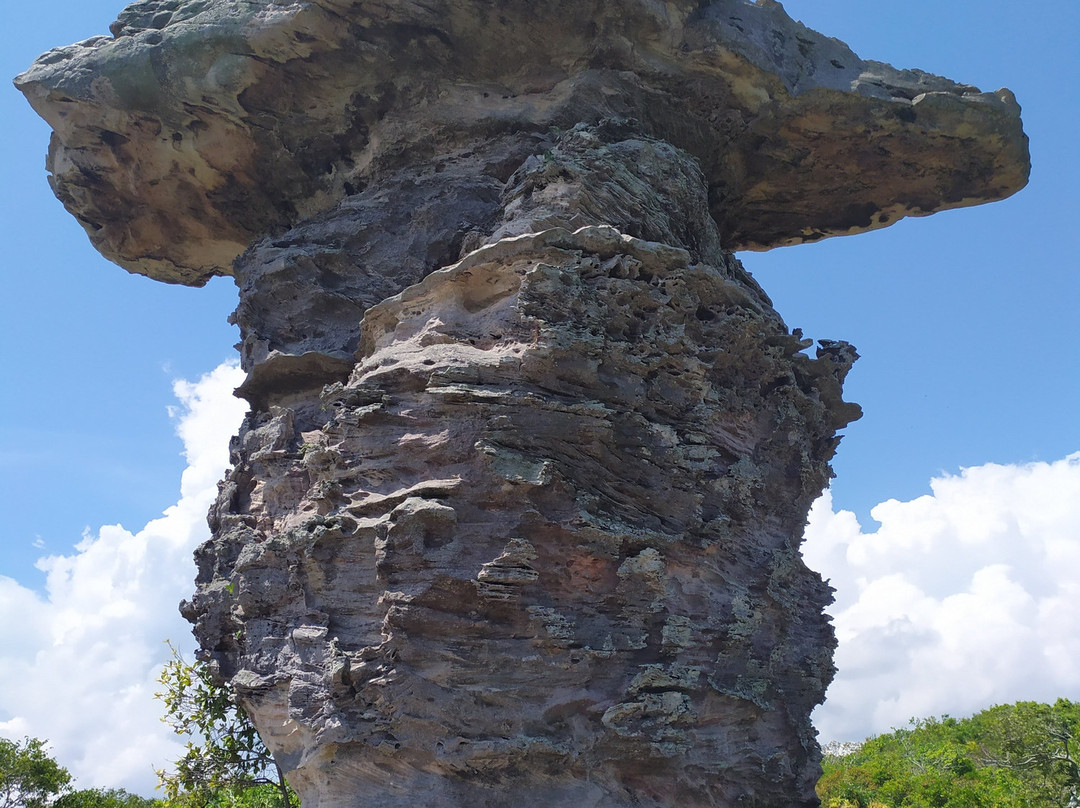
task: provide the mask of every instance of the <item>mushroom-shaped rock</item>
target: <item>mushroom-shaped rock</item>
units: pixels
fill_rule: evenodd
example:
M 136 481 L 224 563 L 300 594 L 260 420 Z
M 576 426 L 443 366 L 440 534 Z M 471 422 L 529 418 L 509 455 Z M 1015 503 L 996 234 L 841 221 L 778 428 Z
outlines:
M 731 253 L 881 227 L 901 217 L 1005 197 L 1027 180 L 1027 148 L 1013 97 L 859 59 L 845 45 L 795 24 L 773 0 L 500 0 L 142 0 L 121 13 L 112 34 L 48 53 L 16 81 L 55 131 L 49 158 L 54 189 L 103 253 L 131 271 L 196 286 L 217 273 L 235 276 L 248 414 L 210 516 L 213 537 L 198 549 L 196 592 L 182 607 L 206 656 L 234 689 L 307 807 L 558 808 L 810 808 L 821 759 L 809 717 L 833 675 L 828 587 L 798 553 L 808 508 L 826 485 L 840 428 L 860 414 L 840 393 L 856 351 L 847 342 L 822 340 L 814 359 Z
M 49 161 L 54 189 L 103 254 L 129 270 L 174 283 L 200 284 L 214 274 L 229 274 L 232 260 L 257 237 L 282 232 L 401 168 L 504 137 L 506 154 L 484 169 L 503 180 L 535 144 L 525 136 L 613 117 L 639 120 L 642 134 L 669 142 L 695 157 L 706 177 L 711 210 L 726 249 L 760 249 L 884 226 L 902 217 L 999 199 L 1026 183 L 1028 157 L 1017 105 L 1009 92 L 986 93 L 938 77 L 861 60 L 847 46 L 792 21 L 776 1 L 616 0 L 563 2 L 450 0 L 422 3 L 371 0 L 300 2 L 229 0 L 141 0 L 120 14 L 112 34 L 48 52 L 16 82 L 55 132 Z

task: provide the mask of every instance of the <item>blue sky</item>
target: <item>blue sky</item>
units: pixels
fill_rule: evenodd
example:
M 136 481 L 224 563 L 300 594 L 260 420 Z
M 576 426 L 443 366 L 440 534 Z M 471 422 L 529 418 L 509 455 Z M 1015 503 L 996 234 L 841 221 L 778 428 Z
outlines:
M 863 357 L 850 376 L 845 395 L 864 406 L 865 418 L 851 426 L 835 462 L 834 502 L 864 515 L 872 504 L 890 497 L 907 499 L 927 492 L 931 475 L 969 465 L 1054 459 L 1080 447 L 1080 364 L 1070 338 L 1080 309 L 1080 262 L 1073 245 L 1080 192 L 1080 153 L 1075 144 L 1080 127 L 1080 60 L 1075 38 L 1080 29 L 1080 3 L 935 2 L 873 3 L 833 0 L 786 2 L 788 13 L 816 29 L 848 42 L 860 56 L 931 71 L 990 91 L 1006 85 L 1016 93 L 1031 142 L 1033 169 L 1029 187 L 1004 202 L 906 220 L 882 231 L 742 257 L 790 325 L 802 327 L 808 336 L 848 339 Z
M 0 337 L 7 348 L 0 415 L 0 496 L 7 514 L 0 551 L 0 570 L 32 585 L 43 580 L 32 564 L 41 553 L 35 541 L 51 552 L 67 551 L 86 527 L 118 522 L 140 526 L 176 499 L 184 459 L 165 407 L 174 402 L 171 386 L 173 378 L 192 378 L 232 356 L 238 332 L 224 321 L 235 304 L 232 280 L 218 278 L 202 290 L 168 286 L 126 273 L 97 255 L 78 223 L 64 211 L 47 186 L 44 159 L 50 131 L 8 81 L 0 84 L 3 121 L 1 171 L 5 295 L 0 303 Z M 48 49 L 106 32 L 123 3 L 105 0 L 44 0 L 8 7 L 1 73 L 10 79 Z
M 955 636 L 985 637 L 990 645 L 1037 634 L 1068 593 L 1063 578 L 1080 578 L 1080 514 L 1064 507 L 1073 496 L 1080 462 L 1063 460 L 1080 449 L 1080 361 L 1073 345 L 1080 302 L 1080 266 L 1074 241 L 1080 182 L 1080 90 L 1080 3 L 1056 0 L 1020 6 L 995 0 L 913 0 L 899 5 L 849 0 L 788 0 L 786 10 L 809 26 L 847 42 L 862 57 L 923 69 L 990 90 L 1008 85 L 1022 104 L 1034 165 L 1030 186 L 1006 202 L 914 219 L 875 233 L 742 256 L 788 323 L 812 337 L 850 340 L 863 355 L 848 379 L 847 398 L 862 404 L 867 414 L 845 431 L 829 501 L 820 508 L 813 557 L 840 590 L 834 611 L 842 638 L 839 689 L 849 707 L 821 720 L 837 738 L 883 729 L 910 716 L 975 709 L 994 700 L 1080 696 L 1080 677 L 1062 672 L 1025 691 L 1032 674 L 1020 661 L 978 690 L 927 680 L 916 693 L 873 669 L 865 656 L 882 655 L 888 636 L 912 653 L 888 663 L 902 677 L 934 648 L 938 666 L 972 658 Z M 225 322 L 236 296 L 230 279 L 216 279 L 203 289 L 172 287 L 127 274 L 98 256 L 77 224 L 50 194 L 43 166 L 49 130 L 10 85 L 0 85 L 4 297 L 0 303 L 0 336 L 6 349 L 0 412 L 0 585 L 0 608 L 34 612 L 55 648 L 70 632 L 70 612 L 98 608 L 73 598 L 80 569 L 133 581 L 145 572 L 100 560 L 163 536 L 194 535 L 195 527 L 151 529 L 163 512 L 206 511 L 193 489 L 181 494 L 181 473 L 220 464 L 221 418 L 230 377 L 226 371 L 194 384 L 235 354 L 236 330 Z M 11 78 L 46 49 L 105 32 L 123 4 L 104 0 L 39 0 L 6 9 L 1 72 Z M 0 649 L 0 733 L 48 736 L 86 783 L 146 788 L 148 763 L 112 769 L 86 753 L 92 731 L 53 720 L 46 707 L 22 714 L 3 697 L 6 674 L 36 670 L 29 660 L 40 651 L 28 634 L 16 643 L 26 659 Z M 154 623 L 131 653 L 146 674 L 167 635 L 182 641 L 186 626 L 171 612 L 168 623 Z M 1014 595 L 1024 620 L 972 627 L 970 605 L 1009 602 Z M 1080 633 L 1041 666 L 1053 670 L 1055 659 L 1080 658 Z M 953 582 L 924 579 L 928 567 L 964 570 Z M 1042 549 L 1030 567 L 1013 553 L 1024 542 Z M 850 717 L 863 704 L 875 706 L 875 723 Z M 101 696 L 126 686 L 118 679 L 101 685 Z M 65 558 L 38 568 L 34 563 L 47 554 Z M 918 625 L 937 627 L 930 645 Z M 191 552 L 186 547 L 170 558 L 182 565 Z M 981 518 L 1002 506 L 993 525 Z

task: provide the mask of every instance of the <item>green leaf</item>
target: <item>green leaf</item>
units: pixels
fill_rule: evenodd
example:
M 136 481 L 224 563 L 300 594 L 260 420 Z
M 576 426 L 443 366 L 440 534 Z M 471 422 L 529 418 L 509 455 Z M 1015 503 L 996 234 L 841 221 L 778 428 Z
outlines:
M 158 696 L 165 708 L 164 720 L 177 734 L 190 736 L 184 756 L 169 770 L 158 771 L 159 786 L 166 793 L 168 806 L 242 805 L 235 799 L 256 788 L 270 788 L 277 798 L 276 806 L 294 805 L 295 795 L 288 787 L 283 775 L 230 686 L 216 682 L 209 666 L 201 661 L 189 663 L 170 645 L 174 658 L 164 666 L 158 682 L 165 688 Z

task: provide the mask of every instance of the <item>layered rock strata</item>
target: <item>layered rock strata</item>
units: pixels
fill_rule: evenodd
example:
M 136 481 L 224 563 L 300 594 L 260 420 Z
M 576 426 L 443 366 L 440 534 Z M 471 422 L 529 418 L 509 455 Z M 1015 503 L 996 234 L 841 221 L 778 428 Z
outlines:
M 831 677 L 832 634 L 821 613 L 830 591 L 800 560 L 798 544 L 807 508 L 826 483 L 837 429 L 858 413 L 840 400 L 840 383 L 855 353 L 838 343 L 811 360 L 734 258 L 719 251 L 715 225 L 704 213 L 705 184 L 692 158 L 676 148 L 611 127 L 576 127 L 543 156 L 528 161 L 507 183 L 494 233 L 514 230 L 365 311 L 357 338 L 336 337 L 357 365 L 318 394 L 262 384 L 211 521 L 216 537 L 199 552 L 199 592 L 187 609 L 204 646 L 220 655 L 264 732 L 312 805 L 506 805 L 524 793 L 534 805 L 791 805 L 810 802 L 818 753 L 807 718 Z M 236 266 L 244 283 L 281 292 L 280 270 L 258 275 L 258 268 L 303 265 L 292 239 L 255 246 Z M 285 324 L 250 337 L 271 347 L 264 367 L 295 357 L 311 336 Z M 637 224 L 665 242 L 630 235 L 609 224 L 636 210 L 655 213 Z
M 217 273 L 236 277 L 245 397 L 252 403 L 210 519 L 214 537 L 198 550 L 197 593 L 183 607 L 209 660 L 233 685 L 306 806 L 752 806 L 813 806 L 819 755 L 809 717 L 833 674 L 828 588 L 798 554 L 807 509 L 826 484 L 839 430 L 859 413 L 840 393 L 856 352 L 844 342 L 812 343 L 789 330 L 730 250 L 766 247 L 883 226 L 901 217 L 1005 196 L 1027 181 L 1027 150 L 1013 98 L 859 59 L 845 46 L 792 22 L 775 1 L 486 3 L 477 0 L 272 2 L 145 0 L 126 9 L 107 36 L 48 53 L 16 81 L 55 130 L 49 157 L 53 187 L 102 252 L 130 270 L 194 285 Z

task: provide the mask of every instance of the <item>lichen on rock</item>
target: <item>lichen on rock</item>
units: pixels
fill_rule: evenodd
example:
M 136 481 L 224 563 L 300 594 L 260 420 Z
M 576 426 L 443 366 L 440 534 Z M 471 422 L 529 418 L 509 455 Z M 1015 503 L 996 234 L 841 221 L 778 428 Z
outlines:
M 802 563 L 799 547 L 808 508 L 827 483 L 840 429 L 860 414 L 840 389 L 857 353 L 844 341 L 811 342 L 789 329 L 733 253 L 881 227 L 901 217 L 1005 197 L 1027 182 L 1027 145 L 1013 96 L 860 59 L 844 45 L 792 22 L 775 0 L 565 2 L 354 0 L 143 0 L 124 10 L 108 36 L 49 52 L 16 82 L 54 129 L 49 161 L 54 190 L 104 254 L 131 271 L 195 286 L 220 273 L 236 278 L 247 415 L 209 520 L 214 536 L 198 550 L 196 592 L 182 607 L 217 674 L 230 680 L 306 806 L 640 806 L 812 806 L 820 754 L 809 718 L 833 675 L 828 586 Z

